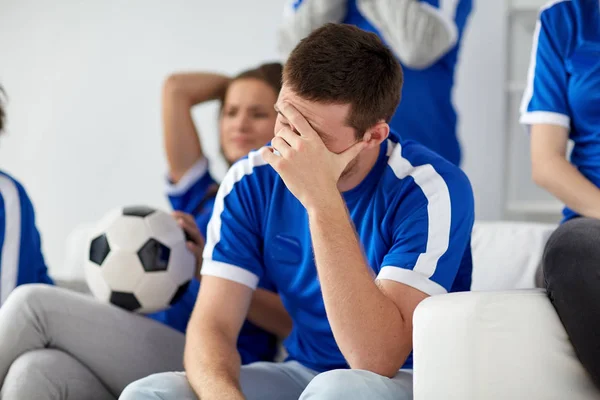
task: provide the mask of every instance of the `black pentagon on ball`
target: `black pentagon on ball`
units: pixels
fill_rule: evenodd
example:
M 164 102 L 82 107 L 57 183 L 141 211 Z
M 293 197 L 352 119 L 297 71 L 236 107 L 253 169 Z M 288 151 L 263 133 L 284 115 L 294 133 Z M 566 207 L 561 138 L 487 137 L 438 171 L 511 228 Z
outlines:
M 102 265 L 102 264 L 110 252 L 110 246 L 107 239 L 106 235 L 102 234 L 92 240 L 90 245 L 89 252 L 89 260 L 94 263 L 98 265 Z
M 144 218 L 155 212 L 156 210 L 150 207 L 146 206 L 130 206 L 123 208 L 123 212 L 122 210 L 124 216 L 135 216 L 139 217 Z
M 146 272 L 152 272 L 165 271 L 167 270 L 170 254 L 170 248 L 153 238 L 151 238 L 145 243 L 137 253 L 143 267 Z
M 180 286 L 177 290 L 170 303 L 171 306 L 175 304 L 181 299 L 183 295 L 188 289 L 191 282 L 192 281 L 188 281 Z
M 135 311 L 141 308 L 141 305 L 133 293 L 122 292 L 112 291 L 110 298 L 110 303 L 129 311 Z

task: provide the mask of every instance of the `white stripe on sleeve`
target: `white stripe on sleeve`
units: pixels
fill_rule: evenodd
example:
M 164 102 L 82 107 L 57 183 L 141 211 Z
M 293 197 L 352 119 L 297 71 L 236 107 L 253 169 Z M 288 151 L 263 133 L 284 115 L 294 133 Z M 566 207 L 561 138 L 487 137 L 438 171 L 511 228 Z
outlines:
M 249 271 L 239 267 L 225 263 L 212 260 L 204 260 L 203 263 L 201 273 L 203 275 L 219 277 L 225 279 L 239 283 L 249 287 L 254 290 L 257 287 L 259 280 L 258 276 Z
M 419 290 L 431 296 L 447 293 L 447 290 L 442 286 L 428 278 L 417 272 L 410 270 L 393 266 L 384 266 L 380 271 L 377 277 L 378 280 L 391 280 L 402 283 Z
M 396 144 L 396 148 L 389 160 L 389 165 L 396 176 L 401 180 L 410 175 L 422 191 L 428 202 L 427 208 L 428 218 L 428 232 L 426 248 L 425 252 L 420 254 L 413 270 L 428 278 L 435 273 L 439 259 L 448 249 L 449 245 L 451 224 L 451 204 L 449 190 L 444 180 L 430 164 L 414 166 L 407 159 L 402 156 L 402 148 L 400 144 Z
M 167 182 L 167 186 L 166 191 L 167 195 L 174 196 L 179 196 L 184 194 L 200 179 L 207 173 L 209 167 L 207 159 L 203 157 L 197 161 L 194 165 L 187 170 L 183 176 L 178 182 L 174 184 Z

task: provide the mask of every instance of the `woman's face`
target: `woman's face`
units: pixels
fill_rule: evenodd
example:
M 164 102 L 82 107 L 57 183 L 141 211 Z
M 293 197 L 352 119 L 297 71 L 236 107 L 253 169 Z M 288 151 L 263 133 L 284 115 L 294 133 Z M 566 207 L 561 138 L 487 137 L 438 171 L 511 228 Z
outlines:
M 226 160 L 231 164 L 248 154 L 251 150 L 260 148 L 269 142 L 274 137 L 274 128 L 277 115 L 274 109 L 277 96 L 273 88 L 261 80 L 252 78 L 245 78 L 231 82 L 226 93 L 225 100 L 220 118 L 220 133 L 221 147 Z

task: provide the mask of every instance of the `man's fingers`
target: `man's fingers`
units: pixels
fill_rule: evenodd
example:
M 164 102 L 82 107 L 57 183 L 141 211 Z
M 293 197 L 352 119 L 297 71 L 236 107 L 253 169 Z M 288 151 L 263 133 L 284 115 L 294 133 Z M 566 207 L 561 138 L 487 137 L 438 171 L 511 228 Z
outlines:
M 284 127 L 276 133 L 276 137 L 280 137 L 286 141 L 293 149 L 298 150 L 300 149 L 301 143 L 303 139 L 296 133 L 292 131 L 292 130 L 286 127 Z
M 274 151 L 272 147 L 265 146 L 260 149 L 260 153 L 262 157 L 269 165 L 273 166 L 274 163 L 277 163 L 280 158 L 280 157 L 274 154 L 273 151 Z
M 363 151 L 369 144 L 366 142 L 361 140 L 350 147 L 343 152 L 336 155 L 343 165 L 344 168 L 355 158 L 357 157 L 359 153 Z
M 318 135 L 302 114 L 294 107 L 290 103 L 286 102 L 282 102 L 280 109 L 280 111 L 286 118 L 290 123 L 298 132 L 301 136 L 308 137 L 314 137 Z
M 291 148 L 289 143 L 285 141 L 282 137 L 278 136 L 277 136 L 273 138 L 271 142 L 271 146 L 281 154 L 284 158 L 288 158 L 291 156 L 292 148 Z

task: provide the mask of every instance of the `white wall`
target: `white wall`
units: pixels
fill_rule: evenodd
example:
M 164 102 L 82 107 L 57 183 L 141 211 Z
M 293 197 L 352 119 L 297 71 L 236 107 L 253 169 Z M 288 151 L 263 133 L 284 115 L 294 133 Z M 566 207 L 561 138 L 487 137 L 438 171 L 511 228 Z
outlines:
M 474 0 L 474 11 L 471 16 L 461 51 L 455 94 L 455 102 L 459 113 L 459 132 L 463 147 L 463 166 L 472 183 L 476 199 L 476 218 L 490 220 L 502 218 L 504 205 L 505 134 L 506 130 L 505 114 L 506 44 L 506 1 Z
M 165 167 L 161 141 L 159 99 L 161 81 L 172 70 L 203 68 L 232 73 L 265 60 L 275 59 L 275 28 L 280 19 L 283 0 L 241 1 L 174 0 L 82 1 L 0 0 L 0 81 L 10 95 L 8 135 L 0 140 L 0 168 L 14 174 L 26 187 L 35 205 L 46 257 L 53 273 L 59 274 L 64 257 L 64 243 L 68 234 L 75 226 L 96 220 L 111 207 L 141 203 L 166 208 L 162 184 Z M 476 192 L 478 217 L 490 219 L 501 216 L 503 152 L 503 133 L 504 26 L 502 2 L 480 0 L 471 19 L 461 58 L 456 101 L 461 113 L 461 134 L 465 152 L 465 166 Z M 197 118 L 205 135 L 215 132 L 216 107 L 207 107 L 198 112 Z M 208 153 L 216 153 L 216 140 L 205 142 Z M 217 174 L 223 173 L 224 165 L 216 163 Z
M 163 78 L 172 70 L 201 68 L 233 73 L 262 61 L 275 59 L 275 28 L 283 8 L 281 0 L 242 1 L 238 0 L 206 1 L 118 0 L 84 1 L 0 0 L 0 79 L 10 97 L 8 134 L 0 140 L 0 166 L 23 182 L 34 203 L 47 261 L 54 273 L 60 273 L 66 236 L 75 226 L 98 219 L 108 209 L 119 205 L 143 203 L 166 208 L 162 183 L 166 165 L 163 157 L 160 126 L 160 89 Z M 214 133 L 216 108 L 199 111 L 205 133 Z M 217 143 L 213 140 L 206 149 L 215 153 Z

